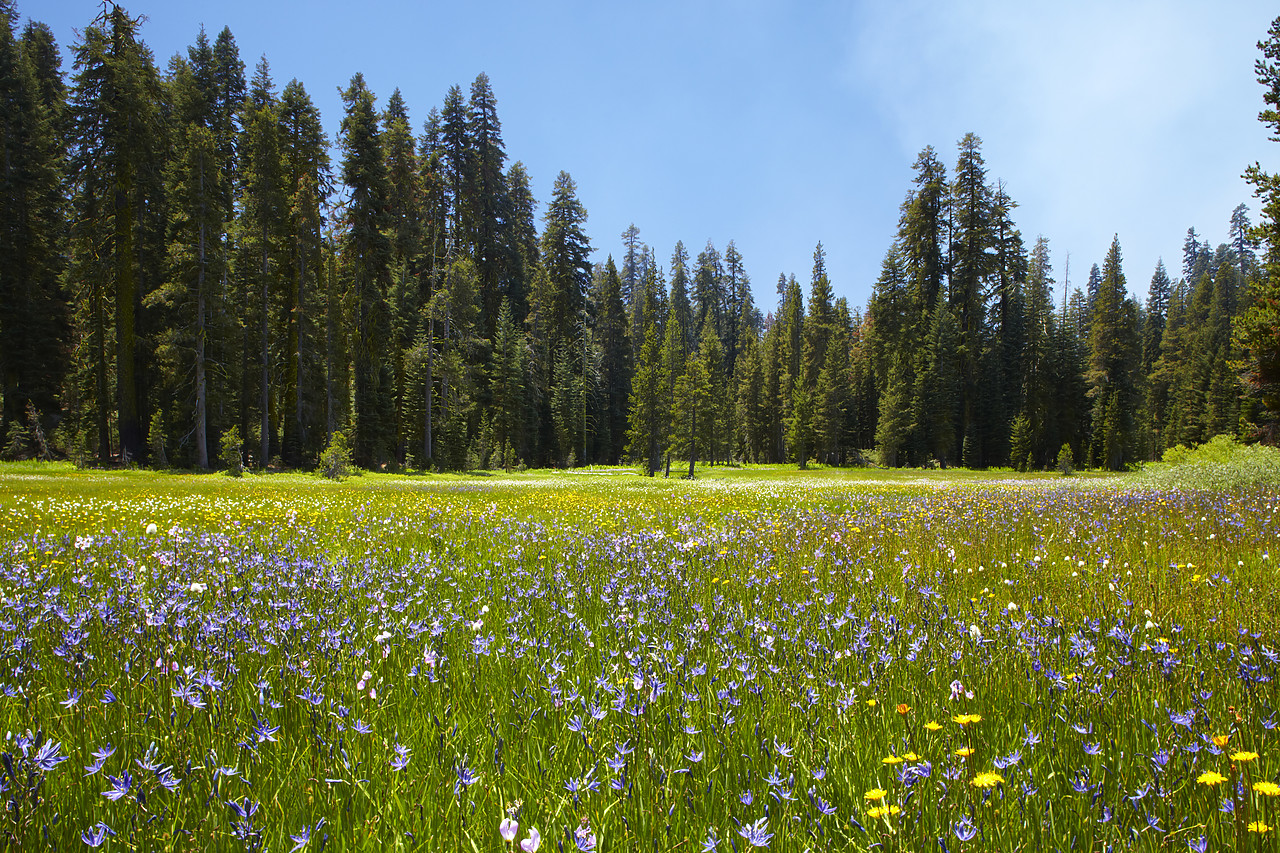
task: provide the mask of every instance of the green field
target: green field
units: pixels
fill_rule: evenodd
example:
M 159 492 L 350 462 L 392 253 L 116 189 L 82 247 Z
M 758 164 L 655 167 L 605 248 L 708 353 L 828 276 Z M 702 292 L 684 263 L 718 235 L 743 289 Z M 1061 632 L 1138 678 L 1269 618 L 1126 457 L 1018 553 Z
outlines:
M 1265 487 L 1194 489 L 1159 476 L 1061 477 L 1039 474 L 700 468 L 697 481 L 644 479 L 624 469 L 483 476 L 367 475 L 336 483 L 297 473 L 236 478 L 22 464 L 0 467 L 0 783 L 7 808 L 0 820 L 0 845 L 14 849 L 219 850 L 530 850 L 591 850 L 883 850 L 1194 849 L 1275 849 L 1280 803 L 1276 676 L 1280 655 L 1280 496 Z M 499 830 L 505 816 L 519 824 L 510 842 Z

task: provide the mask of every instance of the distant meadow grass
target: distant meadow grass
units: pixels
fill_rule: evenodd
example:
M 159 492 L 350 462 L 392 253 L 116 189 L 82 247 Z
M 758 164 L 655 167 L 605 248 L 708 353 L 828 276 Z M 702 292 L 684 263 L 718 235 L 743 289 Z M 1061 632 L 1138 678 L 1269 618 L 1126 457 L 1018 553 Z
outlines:
M 74 471 L 57 465 L 0 465 L 0 849 L 136 850 L 807 851 L 827 850 L 1276 850 L 1280 810 L 1276 672 L 1280 662 L 1280 495 L 1269 475 L 1222 480 L 1177 457 L 1141 474 L 1105 478 L 925 473 L 702 469 L 696 482 L 640 478 L 622 470 L 465 477 L 363 475 L 337 484 L 302 475 L 226 476 Z

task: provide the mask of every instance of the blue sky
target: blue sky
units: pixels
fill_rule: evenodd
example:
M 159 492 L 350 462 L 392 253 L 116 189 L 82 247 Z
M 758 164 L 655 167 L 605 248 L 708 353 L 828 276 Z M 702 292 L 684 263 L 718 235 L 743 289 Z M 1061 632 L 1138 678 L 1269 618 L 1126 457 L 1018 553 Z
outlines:
M 524 161 L 541 202 L 561 169 L 571 172 L 589 216 L 587 229 L 598 258 L 621 255 L 620 233 L 633 221 L 665 267 L 678 238 L 695 257 L 710 238 L 721 251 L 732 238 L 745 260 L 760 306 L 770 310 L 779 272 L 793 273 L 807 285 L 814 245 L 821 239 L 835 291 L 863 307 L 892 237 L 917 153 L 929 144 L 953 167 L 956 142 L 969 130 L 981 136 L 990 180 L 1003 179 L 1028 248 L 1041 233 L 1050 239 L 1055 276 L 1061 282 L 1070 254 L 1070 283 L 1078 286 L 1118 233 L 1130 291 L 1143 298 L 1158 256 L 1176 277 L 1189 225 L 1214 244 L 1224 241 L 1230 212 L 1242 201 L 1258 209 L 1239 174 L 1254 160 L 1275 172 L 1280 149 L 1256 120 L 1263 94 L 1253 75 L 1256 47 L 1277 11 L 1270 3 L 1238 0 L 1215 7 L 1193 2 L 812 2 L 666 2 L 637 4 L 555 2 L 395 3 L 133 0 L 124 8 L 148 16 L 141 33 L 162 67 L 206 26 L 211 38 L 229 25 L 249 70 L 265 53 L 279 88 L 296 76 L 319 105 L 332 138 L 342 117 L 338 91 L 360 70 L 382 103 L 399 86 L 416 129 L 454 82 L 466 88 L 481 70 L 492 79 L 509 159 Z M 19 1 L 19 14 L 48 22 L 65 51 L 102 6 L 87 0 Z

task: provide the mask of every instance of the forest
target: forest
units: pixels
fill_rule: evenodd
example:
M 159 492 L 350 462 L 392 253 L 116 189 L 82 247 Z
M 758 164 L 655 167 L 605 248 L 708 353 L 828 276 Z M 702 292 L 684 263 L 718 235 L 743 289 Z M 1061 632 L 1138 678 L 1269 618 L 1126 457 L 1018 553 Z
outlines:
M 693 473 L 695 464 L 775 462 L 1038 469 L 1067 465 L 1119 470 L 1222 434 L 1274 443 L 1280 399 L 1280 180 L 1255 165 L 1247 170 L 1262 205 L 1257 226 L 1246 203 L 1224 212 L 1220 244 L 1188 228 L 1181 258 L 1152 270 L 1144 301 L 1130 295 L 1119 237 L 1061 301 L 1048 237 L 1024 238 L 1009 187 L 990 178 L 977 134 L 959 139 L 953 158 L 929 146 L 921 151 L 868 305 L 835 298 L 820 242 L 805 281 L 779 273 L 773 309 L 756 304 L 744 254 L 736 244 L 652 248 L 632 224 L 596 264 L 585 206 L 569 173 L 558 174 L 549 200 L 534 199 L 528 172 L 505 152 L 495 93 L 483 72 L 465 89 L 455 84 L 418 124 L 397 89 L 381 102 L 357 73 L 345 89 L 339 138 L 330 140 L 302 81 L 278 86 L 264 57 L 249 74 L 229 28 L 211 39 L 203 30 L 161 69 L 141 38 L 139 20 L 112 3 L 80 32 L 67 70 L 49 27 L 21 20 L 13 0 L 0 0 L 0 357 L 3 452 L 8 458 L 67 457 L 78 463 L 208 469 L 231 464 L 310 469 L 336 440 L 363 469 L 447 470 L 630 463 L 652 473 Z M 1256 63 L 1266 105 L 1261 121 L 1280 134 L 1280 19 Z

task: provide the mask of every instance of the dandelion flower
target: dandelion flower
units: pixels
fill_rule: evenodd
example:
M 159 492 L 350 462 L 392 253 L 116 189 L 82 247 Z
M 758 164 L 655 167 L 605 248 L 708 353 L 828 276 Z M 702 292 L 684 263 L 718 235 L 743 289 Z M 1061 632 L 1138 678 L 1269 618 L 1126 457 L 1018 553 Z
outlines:
M 906 752 L 902 758 L 908 762 L 916 762 L 920 760 L 920 757 L 916 753 L 912 752 Z
M 883 817 L 887 817 L 899 814 L 901 810 L 899 806 L 892 805 L 871 808 L 867 812 L 868 817 L 872 819 L 878 819 Z
M 1271 830 L 1270 826 L 1261 821 L 1255 821 L 1249 823 L 1247 827 L 1249 832 L 1255 832 L 1261 834 L 1265 833 Z
M 894 765 L 902 763 L 905 759 L 891 755 L 881 760 L 883 765 Z
M 1197 778 L 1197 783 L 1209 786 L 1216 786 L 1226 781 L 1226 777 L 1214 771 L 1206 771 Z
M 1217 735 L 1212 738 L 1214 745 L 1219 748 L 1225 748 L 1229 741 L 1230 737 L 1229 733 L 1224 735 Z
M 1232 761 L 1236 762 L 1245 763 L 1253 761 L 1259 757 L 1256 752 L 1241 751 L 1232 754 L 1230 757 Z
M 910 713 L 911 707 L 905 703 L 901 703 L 896 706 L 896 712 L 900 715 L 904 716 Z
M 942 725 L 932 720 L 924 725 L 924 728 L 930 731 L 937 731 L 941 729 Z
M 1273 782 L 1267 781 L 1261 781 L 1253 784 L 1253 790 L 1260 794 L 1273 797 L 1280 796 L 1280 786 Z
M 984 772 L 975 776 L 971 783 L 972 786 L 980 788 L 993 788 L 1005 782 L 1004 778 L 999 774 L 992 772 Z
M 974 754 L 974 749 L 968 747 L 964 747 L 956 750 L 954 754 L 959 757 L 968 757 Z
M 864 794 L 864 800 L 868 802 L 879 802 L 883 800 L 887 792 L 882 789 L 871 789 Z
M 963 727 L 973 723 L 979 723 L 982 719 L 981 715 L 975 714 L 964 714 L 962 715 L 953 716 L 952 720 Z

